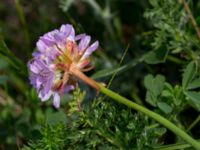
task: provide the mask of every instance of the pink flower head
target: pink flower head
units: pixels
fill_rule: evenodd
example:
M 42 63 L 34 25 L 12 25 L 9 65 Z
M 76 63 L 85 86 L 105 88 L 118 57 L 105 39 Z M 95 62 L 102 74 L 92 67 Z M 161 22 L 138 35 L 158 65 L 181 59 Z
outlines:
M 97 49 L 99 45 L 98 40 L 90 45 L 91 37 L 85 34 L 81 34 L 76 36 L 73 26 L 69 24 L 61 26 L 59 30 L 56 29 L 41 36 L 37 43 L 37 51 L 33 53 L 33 58 L 28 64 L 30 72 L 30 81 L 34 88 L 37 90 L 39 98 L 43 101 L 47 100 L 53 96 L 53 105 L 58 109 L 60 105 L 60 99 L 63 94 L 68 92 L 74 89 L 77 85 L 77 81 L 76 76 L 73 75 L 73 72 L 78 72 L 74 70 L 78 70 L 81 72 L 87 71 L 91 69 L 89 56 Z

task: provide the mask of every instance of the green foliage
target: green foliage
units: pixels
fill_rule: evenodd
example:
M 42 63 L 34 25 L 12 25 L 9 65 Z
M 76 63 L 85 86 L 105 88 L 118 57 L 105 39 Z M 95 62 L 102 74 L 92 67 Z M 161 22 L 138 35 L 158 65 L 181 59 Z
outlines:
M 85 92 L 81 92 L 80 88 L 77 88 L 73 93 L 73 99 L 70 103 L 69 101 L 69 113 L 68 111 L 69 114 L 68 115 L 74 114 L 73 113 L 78 111 L 82 111 L 81 108 L 82 110 L 81 104 L 83 101 L 85 97 L 86 92 L 84 91 Z
M 187 53 L 187 58 L 192 58 L 194 57 L 193 52 L 197 50 L 199 50 L 199 43 L 197 38 L 192 35 L 191 34 L 192 30 L 191 29 L 188 25 L 189 20 L 189 16 L 185 11 L 183 5 L 179 2 L 181 1 L 167 0 L 169 1 L 161 0 L 151 0 L 149 1 L 153 8 L 148 10 L 144 13 L 144 16 L 148 19 L 150 19 L 152 24 L 154 28 L 156 29 L 152 31 L 152 35 L 153 41 L 152 39 L 151 45 L 153 50 L 148 53 L 144 55 L 144 58 L 147 63 L 154 64 L 165 62 L 168 55 L 170 54 L 174 54 Z
M 183 104 L 185 103 L 182 89 L 178 86 L 176 86 L 173 88 L 169 83 L 165 82 L 165 80 L 164 76 L 160 75 L 158 75 L 155 77 L 154 77 L 151 75 L 147 75 L 144 80 L 144 83 L 147 90 L 146 97 L 146 101 L 153 106 L 156 107 L 166 114 L 174 113 L 173 115 L 175 115 L 175 113 L 179 113 L 183 108 Z M 181 110 L 178 110 L 177 107 L 181 109 Z M 171 117 L 170 115 L 169 117 Z
M 93 148 L 102 149 L 120 149 L 124 148 L 127 149 L 131 147 L 137 149 L 151 149 L 153 146 L 160 145 L 159 139 L 161 138 L 166 131 L 166 129 L 162 127 L 158 126 L 154 126 L 154 122 L 153 122 L 143 115 L 133 112 L 129 109 L 122 107 L 117 107 L 117 105 L 107 101 L 104 101 L 100 98 L 95 100 L 91 107 L 90 105 L 83 107 L 81 111 L 79 110 L 67 113 L 66 119 L 68 119 L 67 124 L 58 124 L 53 126 L 45 125 L 41 130 L 42 139 L 36 142 L 32 142 L 29 146 L 24 148 L 28 150 L 31 149 L 95 149 Z M 83 94 L 78 89 L 80 96 Z M 56 145 L 61 145 L 57 148 Z M 77 91 L 75 93 L 77 96 Z
M 116 108 L 116 105 L 112 104 L 113 103 L 104 102 L 99 99 L 96 100 L 98 101 L 94 103 L 94 107 L 92 107 L 96 109 L 92 109 L 89 113 L 89 121 L 92 127 L 98 131 L 101 132 L 102 136 L 109 137 L 109 139 L 112 139 L 112 144 L 117 146 L 119 148 L 123 148 L 127 149 L 130 147 L 137 149 L 143 149 L 152 147 L 152 145 L 156 145 L 159 144 L 159 138 L 165 133 L 165 129 L 161 127 L 157 127 L 151 128 L 152 122 L 148 118 L 141 114 L 134 113 L 129 109 L 121 107 Z M 164 132 L 159 132 L 159 131 L 163 131 Z M 106 131 L 104 130 L 107 129 Z
M 36 142 L 38 143 L 34 144 L 36 143 L 30 143 L 28 147 L 23 148 L 23 150 L 55 150 L 64 149 L 65 143 L 65 138 L 67 135 L 65 129 L 65 125 L 60 123 L 61 124 L 53 125 L 46 125 L 45 127 L 41 128 L 41 131 L 42 139 Z

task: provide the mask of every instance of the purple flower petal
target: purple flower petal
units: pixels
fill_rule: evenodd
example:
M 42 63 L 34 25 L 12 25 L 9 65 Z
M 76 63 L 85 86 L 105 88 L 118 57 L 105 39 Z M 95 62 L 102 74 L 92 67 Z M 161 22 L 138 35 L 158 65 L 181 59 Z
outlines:
M 97 49 L 99 45 L 99 42 L 98 41 L 94 42 L 91 46 L 88 47 L 81 59 L 84 59 L 91 55 L 91 53 Z
M 84 34 L 80 34 L 75 37 L 75 41 L 77 41 L 85 37 L 86 36 L 85 32 Z
M 40 38 L 41 44 L 43 42 L 43 44 L 46 46 L 46 49 L 44 49 L 44 51 L 50 47 L 52 47 L 55 44 L 55 41 L 54 40 L 44 36 Z M 43 50 L 41 49 L 41 50 Z M 40 49 L 39 49 L 40 50 Z M 42 51 L 41 52 L 42 52 Z
M 60 32 L 62 32 L 66 34 L 68 36 L 70 34 L 73 27 L 71 25 L 67 24 L 66 25 L 62 25 L 60 28 Z
M 53 104 L 55 108 L 59 108 L 60 106 L 60 97 L 58 93 L 55 93 L 54 95 Z
M 66 39 L 73 41 L 74 41 L 75 36 L 75 32 L 73 26 L 68 24 L 66 25 L 62 25 L 60 29 L 61 33 L 62 31 L 66 37 Z
M 41 56 L 41 52 L 37 51 L 35 52 L 33 52 L 32 55 L 33 56 L 36 58 L 40 57 Z
M 41 38 L 36 44 L 39 51 L 44 52 L 48 47 L 43 41 Z
M 38 59 L 33 59 L 35 60 L 31 60 L 28 64 L 28 65 L 30 69 L 30 71 L 31 71 L 36 74 L 38 74 L 40 71 L 40 65 L 39 64 L 40 60 Z
M 44 93 L 48 93 L 51 89 L 53 85 L 53 77 L 48 77 L 48 80 L 45 82 L 43 90 L 44 90 Z
M 56 44 L 60 43 L 64 43 L 66 39 L 65 40 L 66 37 L 64 33 L 58 33 L 60 34 L 56 34 L 54 35 L 55 41 L 59 42 Z
M 55 42 L 55 37 L 54 39 L 55 35 L 56 35 L 60 33 L 59 30 L 56 29 L 54 30 L 50 32 L 49 32 L 42 37 L 49 41 Z
M 90 42 L 91 38 L 90 36 L 86 36 L 82 38 L 78 46 L 79 50 L 80 51 L 85 50 L 88 46 Z
M 36 76 L 35 85 L 36 83 L 36 87 L 38 90 L 41 86 L 43 82 L 42 83 L 42 78 L 40 76 Z
M 32 72 L 38 74 L 40 70 L 38 69 L 40 68 L 36 68 L 38 67 L 34 64 L 30 64 L 29 67 Z
M 65 93 L 71 92 L 70 91 L 75 89 L 74 85 L 67 85 L 64 90 L 64 94 Z
M 43 91 L 40 91 L 38 96 L 40 96 L 38 97 L 42 100 L 40 101 L 45 101 L 49 99 L 51 97 L 52 93 L 52 91 L 48 91 L 50 92 L 44 94 L 44 93 L 41 92 Z
M 33 73 L 30 73 L 29 79 L 32 86 L 37 89 L 36 84 L 36 80 L 37 76 Z

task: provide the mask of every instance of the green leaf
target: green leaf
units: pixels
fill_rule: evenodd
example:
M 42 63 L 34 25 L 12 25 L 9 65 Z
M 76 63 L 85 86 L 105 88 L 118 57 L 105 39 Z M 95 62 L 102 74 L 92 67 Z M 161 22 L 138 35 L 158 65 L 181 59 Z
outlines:
M 145 76 L 144 80 L 144 84 L 147 90 L 151 90 L 152 88 L 152 84 L 154 79 L 153 75 L 149 74 L 150 75 Z
M 141 60 L 137 59 L 135 59 L 126 64 L 120 67 L 115 67 L 111 69 L 110 68 L 108 69 L 104 69 L 97 72 L 91 76 L 93 79 L 96 79 L 112 75 L 112 74 L 117 72 L 118 74 L 121 73 L 122 73 L 127 70 L 137 65 Z
M 114 71 L 118 71 L 119 73 L 119 68 L 115 67 L 113 69 L 109 69 L 111 68 L 101 70 L 92 75 L 91 78 L 96 79 L 108 76 L 112 75 L 112 74 L 116 72 Z
M 193 61 L 189 63 L 184 71 L 183 75 L 182 84 L 183 88 L 186 89 L 187 89 L 187 88 L 189 84 L 194 78 L 196 75 L 197 71 L 197 67 L 196 62 Z
M 156 107 L 157 96 L 155 96 L 152 92 L 148 91 L 147 90 L 146 97 L 146 101 L 153 106 Z
M 162 92 L 162 96 L 165 97 L 173 97 L 173 93 L 169 92 L 171 91 L 165 90 Z
M 168 114 L 172 112 L 172 107 L 166 103 L 162 102 L 158 102 L 157 105 L 164 113 Z
M 147 89 L 148 90 L 152 92 L 155 96 L 158 96 L 162 91 L 164 87 L 165 79 L 165 77 L 161 75 L 157 75 L 155 78 L 151 75 L 147 75 L 144 80 L 144 84 Z
M 200 78 L 198 78 L 194 80 L 190 83 L 189 84 L 187 88 L 188 89 L 195 89 L 200 87 Z
M 168 50 L 166 48 L 162 47 L 158 49 L 157 50 L 151 51 L 145 55 L 144 54 L 144 58 L 143 58 L 146 63 L 151 64 L 156 64 L 165 62 L 166 58 L 167 58 Z
M 186 91 L 185 93 L 187 97 L 191 100 L 192 100 L 193 103 L 200 104 L 200 92 L 190 91 Z
M 157 134 L 155 135 L 162 136 L 165 132 L 166 134 L 167 129 L 166 131 L 166 128 L 162 127 L 164 128 L 155 128 L 154 130 L 154 134 Z
M 150 104 L 154 106 L 156 106 L 156 104 L 158 97 L 161 93 L 164 87 L 165 80 L 164 76 L 160 75 L 157 75 L 155 78 L 151 75 L 147 75 L 144 80 L 144 84 L 147 90 L 146 97 L 146 101 Z

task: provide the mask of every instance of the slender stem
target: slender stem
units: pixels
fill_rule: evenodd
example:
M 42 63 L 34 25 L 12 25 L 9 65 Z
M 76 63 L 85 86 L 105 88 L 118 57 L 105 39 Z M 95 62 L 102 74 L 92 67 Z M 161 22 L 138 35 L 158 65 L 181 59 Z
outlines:
M 188 128 L 186 131 L 188 132 L 189 131 L 200 121 L 200 114 L 192 123 Z
M 184 61 L 171 55 L 168 55 L 167 58 L 169 60 L 172 62 L 176 63 L 177 64 L 183 64 L 184 62 Z
M 86 83 L 97 90 L 98 92 L 100 89 L 100 88 L 99 84 L 95 81 L 93 79 L 89 78 L 76 67 L 73 65 L 71 65 L 69 72 Z
M 182 149 L 180 150 L 184 149 L 189 148 L 192 146 L 190 144 L 186 143 L 178 143 L 174 144 L 170 144 L 168 145 L 158 146 L 154 147 L 155 150 L 179 150 Z
M 181 2 L 184 6 L 185 11 L 187 12 L 191 20 L 191 22 L 193 26 L 196 31 L 199 41 L 200 39 L 200 31 L 198 26 L 192 13 L 186 1 L 185 0 L 181 0 Z
M 177 144 L 167 145 L 153 148 L 156 150 L 179 150 L 189 148 L 191 147 L 191 145 L 187 143 L 183 143 L 185 144 Z
M 199 142 L 194 139 L 181 129 L 179 128 L 171 122 L 165 118 L 158 114 L 142 106 L 138 105 L 138 104 L 133 102 L 126 98 L 100 85 L 99 84 L 100 88 L 100 92 L 105 94 L 115 100 L 126 105 L 127 106 L 132 108 L 138 111 L 143 113 L 149 117 L 153 118 L 155 120 L 166 127 L 167 128 L 173 132 L 177 135 L 181 137 L 182 139 L 186 141 L 194 147 L 194 148 L 199 149 L 200 149 L 200 142 Z
M 129 44 L 128 44 L 124 52 L 118 65 L 118 69 L 120 67 L 129 49 Z M 117 74 L 118 73 L 117 70 L 115 70 L 109 82 L 108 83 L 107 88 L 109 88 L 112 83 L 112 82 Z
M 186 141 L 190 144 L 195 148 L 200 150 L 200 142 L 199 142 L 194 139 L 181 129 L 165 118 L 158 114 L 134 102 L 106 88 L 100 84 L 90 78 L 89 78 L 75 67 L 71 66 L 73 67 L 70 67 L 70 73 L 74 75 L 88 84 L 102 93 L 115 100 L 120 103 L 121 103 L 138 111 L 143 113 L 149 117 L 152 118 L 173 132 L 177 135 L 181 137 L 182 139 Z

